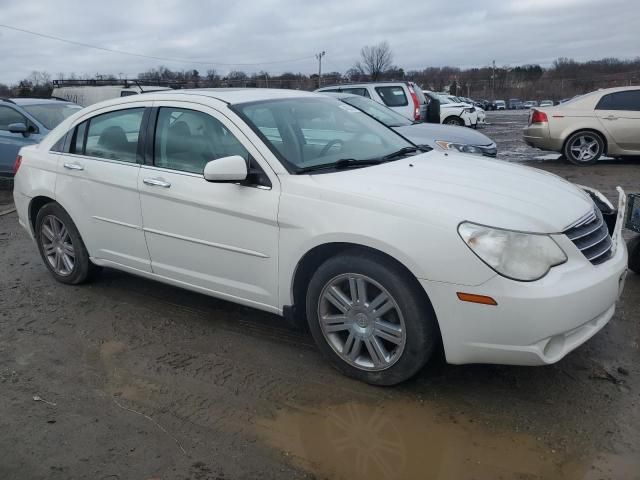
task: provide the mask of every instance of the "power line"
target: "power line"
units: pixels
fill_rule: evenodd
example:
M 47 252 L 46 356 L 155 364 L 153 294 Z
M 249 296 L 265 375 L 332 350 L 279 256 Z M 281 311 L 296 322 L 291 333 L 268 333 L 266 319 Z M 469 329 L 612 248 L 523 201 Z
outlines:
M 24 33 L 44 38 L 84 47 L 108 52 L 136 57 L 158 60 L 191 64 L 229 66 L 253 66 L 277 64 L 291 63 L 314 58 L 313 55 L 284 60 L 250 63 L 235 63 L 209 62 L 170 57 L 162 57 L 142 54 L 104 47 L 62 38 L 55 36 L 41 33 L 4 24 L 0 24 L 0 27 L 7 29 Z

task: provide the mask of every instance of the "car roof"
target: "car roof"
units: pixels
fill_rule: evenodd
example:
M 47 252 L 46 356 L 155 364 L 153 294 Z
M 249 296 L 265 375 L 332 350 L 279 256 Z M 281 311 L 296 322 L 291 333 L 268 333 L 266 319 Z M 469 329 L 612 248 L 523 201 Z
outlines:
M 43 104 L 48 104 L 52 103 L 61 104 L 71 104 L 72 102 L 61 100 L 54 99 L 34 98 L 12 98 L 8 99 L 4 99 L 9 101 L 9 103 L 13 103 L 19 106 L 23 106 Z
M 340 99 L 352 97 L 358 97 L 367 98 L 360 95 L 358 95 L 349 93 L 339 92 L 328 92 L 321 91 L 323 92 L 317 92 L 325 96 Z
M 323 90 L 329 88 L 355 88 L 363 86 L 380 85 L 406 85 L 410 83 L 415 83 L 408 81 L 372 81 L 368 82 L 362 82 L 354 83 L 340 84 L 326 85 L 317 90 Z
M 267 100 L 290 98 L 313 97 L 318 95 L 311 92 L 297 90 L 258 88 L 203 88 L 201 89 L 167 90 L 163 91 L 151 92 L 147 95 L 168 96 L 166 95 L 179 96 L 185 95 L 213 98 L 231 104 L 236 104 Z

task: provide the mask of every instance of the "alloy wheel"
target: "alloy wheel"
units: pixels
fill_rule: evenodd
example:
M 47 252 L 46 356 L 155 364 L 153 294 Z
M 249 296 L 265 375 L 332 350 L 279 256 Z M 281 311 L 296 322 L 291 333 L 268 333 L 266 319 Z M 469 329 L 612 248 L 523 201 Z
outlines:
M 373 279 L 361 274 L 347 273 L 335 277 L 325 285 L 320 295 L 318 305 L 318 316 L 322 333 L 330 346 L 345 362 L 362 370 L 377 371 L 387 369 L 397 362 L 404 350 L 406 343 L 406 329 L 401 310 L 398 304 L 389 291 Z
M 43 219 L 40 235 L 40 239 L 44 255 L 54 272 L 58 275 L 63 276 L 67 276 L 71 274 L 75 266 L 75 251 L 68 229 L 60 219 L 54 215 L 48 215 Z
M 588 162 L 597 157 L 600 153 L 600 146 L 598 140 L 592 135 L 584 134 L 586 135 L 581 135 L 575 138 L 571 144 L 569 150 L 576 161 L 583 162 Z

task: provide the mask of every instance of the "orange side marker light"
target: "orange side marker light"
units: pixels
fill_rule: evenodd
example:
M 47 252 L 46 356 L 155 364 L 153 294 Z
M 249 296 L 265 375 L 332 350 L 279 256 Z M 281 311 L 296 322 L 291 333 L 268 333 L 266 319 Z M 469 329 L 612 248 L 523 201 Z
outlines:
M 491 297 L 487 296 L 467 293 L 461 292 L 457 292 L 457 297 L 462 301 L 487 305 L 498 306 L 496 300 Z

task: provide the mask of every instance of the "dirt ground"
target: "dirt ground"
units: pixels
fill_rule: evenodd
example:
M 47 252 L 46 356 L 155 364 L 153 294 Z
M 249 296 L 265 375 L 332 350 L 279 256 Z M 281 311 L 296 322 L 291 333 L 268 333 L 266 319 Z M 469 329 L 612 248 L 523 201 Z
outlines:
M 374 388 L 340 376 L 321 358 L 307 333 L 287 327 L 278 317 L 106 269 L 92 284 L 74 287 L 57 284 L 44 268 L 33 243 L 18 225 L 15 212 L 0 217 L 0 479 L 182 479 L 423 479 L 640 479 L 640 276 L 630 273 L 615 316 L 604 330 L 557 364 L 548 367 L 450 366 L 437 358 L 413 380 L 395 388 Z M 616 184 L 630 191 L 640 191 L 640 162 L 607 161 L 580 169 L 525 146 L 520 139 L 525 113 L 490 113 L 485 133 L 497 140 L 502 160 L 521 161 L 599 189 L 614 199 Z M 0 212 L 8 209 L 0 195 Z

